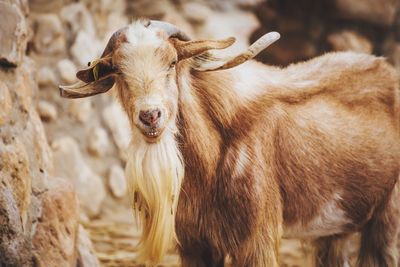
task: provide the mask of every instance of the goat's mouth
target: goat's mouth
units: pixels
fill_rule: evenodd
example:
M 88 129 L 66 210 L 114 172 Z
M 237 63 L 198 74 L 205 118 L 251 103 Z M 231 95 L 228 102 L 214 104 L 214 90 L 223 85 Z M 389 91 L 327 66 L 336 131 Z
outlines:
M 155 138 L 159 136 L 161 132 L 159 129 L 155 128 L 152 128 L 148 130 L 143 132 L 143 134 L 147 137 L 151 138 Z
M 147 142 L 153 143 L 157 142 L 160 138 L 162 134 L 163 130 L 164 129 L 156 128 L 147 128 L 149 129 L 144 129 L 143 128 L 142 133 L 145 137 Z

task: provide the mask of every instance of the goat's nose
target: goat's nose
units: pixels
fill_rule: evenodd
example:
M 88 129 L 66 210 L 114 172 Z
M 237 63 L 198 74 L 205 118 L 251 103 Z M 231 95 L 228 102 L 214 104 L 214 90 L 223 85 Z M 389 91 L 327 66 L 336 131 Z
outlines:
M 161 117 L 161 111 L 158 109 L 154 109 L 152 110 L 140 111 L 139 114 L 139 118 L 143 124 L 147 125 L 148 126 L 153 126 L 158 122 L 160 117 Z

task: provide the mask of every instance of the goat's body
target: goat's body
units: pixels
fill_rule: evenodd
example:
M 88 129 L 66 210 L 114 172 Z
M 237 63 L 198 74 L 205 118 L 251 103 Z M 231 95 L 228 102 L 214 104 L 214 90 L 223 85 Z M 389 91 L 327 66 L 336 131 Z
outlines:
M 337 53 L 328 55 L 283 69 L 272 68 L 255 62 L 248 63 L 229 71 L 205 73 L 195 72 L 190 74 L 182 67 L 179 82 L 180 93 L 179 114 L 180 147 L 185 165 L 185 174 L 176 217 L 176 229 L 181 246 L 183 264 L 189 266 L 216 266 L 222 263 L 225 255 L 230 254 L 236 266 L 273 266 L 277 264 L 277 252 L 281 236 L 318 240 L 345 235 L 352 232 L 361 231 L 373 220 L 386 229 L 379 216 L 391 217 L 390 196 L 400 172 L 399 99 L 398 80 L 392 69 L 380 58 L 350 53 Z M 390 259 L 372 260 L 364 264 L 383 263 L 391 264 Z M 337 266 L 327 260 L 324 266 Z M 381 255 L 389 258 L 393 255 Z
M 283 69 L 275 68 L 252 62 L 233 68 L 245 62 L 277 40 L 280 34 L 272 32 L 261 37 L 244 52 L 233 57 L 218 57 L 211 50 L 228 48 L 233 43 L 234 37 L 223 40 L 191 40 L 174 25 L 158 21 L 138 21 L 113 33 L 101 57 L 76 75 L 81 81 L 71 86 L 60 86 L 61 95 L 68 98 L 86 97 L 108 91 L 115 85 L 118 97 L 128 116 L 132 129 L 132 139 L 126 169 L 128 184 L 133 196 L 133 205 L 142 223 L 142 235 L 138 248 L 138 261 L 155 265 L 159 262 L 177 235 L 183 265 L 204 267 L 223 266 L 225 256 L 230 254 L 233 266 L 244 267 L 277 266 L 279 243 L 282 236 L 303 238 L 316 241 L 316 265 L 327 267 L 345 266 L 346 260 L 342 248 L 348 233 L 361 232 L 360 266 L 396 266 L 395 248 L 398 225 L 397 210 L 394 203 L 399 193 L 392 193 L 400 171 L 400 110 L 398 80 L 393 69 L 381 58 L 351 53 L 333 53 Z

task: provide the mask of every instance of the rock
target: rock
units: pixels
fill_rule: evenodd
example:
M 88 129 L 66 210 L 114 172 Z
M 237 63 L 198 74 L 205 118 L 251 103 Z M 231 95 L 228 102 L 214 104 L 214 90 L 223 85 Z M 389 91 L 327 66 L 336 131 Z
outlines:
M 82 98 L 80 99 L 74 99 L 70 101 L 69 102 L 69 106 L 68 111 L 70 115 L 78 121 L 82 123 L 83 123 L 87 122 L 90 117 L 92 113 L 92 103 L 90 98 Z
M 261 4 L 267 2 L 266 0 L 234 0 L 233 2 L 237 5 L 244 8 L 252 8 L 256 7 Z
M 82 67 L 87 65 L 87 63 L 92 61 L 99 57 L 103 48 L 98 40 L 94 37 L 84 31 L 79 31 L 76 38 L 74 43 L 72 46 L 70 51 L 75 61 Z
M 27 29 L 24 15 L 28 14 L 28 0 L 2 0 L 0 4 L 0 14 L 1 18 L 0 29 L 0 130 L 0 266 L 8 267 L 15 266 L 74 266 L 76 252 L 73 246 L 76 242 L 73 229 L 69 227 L 68 220 L 74 220 L 77 226 L 77 216 L 73 216 L 58 200 L 44 201 L 47 197 L 56 191 L 46 183 L 48 176 L 52 171 L 53 162 L 42 124 L 32 101 L 37 91 L 36 80 L 34 74 L 36 67 L 30 57 L 25 57 L 27 37 Z M 49 215 L 48 206 L 43 203 L 61 206 L 61 214 L 68 216 L 54 222 Z M 59 194 L 59 198 L 65 198 L 68 205 L 75 205 L 66 192 Z M 59 248 L 60 254 L 52 258 L 47 256 Z M 32 239 L 40 236 L 43 241 L 33 244 Z M 5 68 L 11 66 L 16 67 L 10 71 Z M 42 231 L 48 225 L 56 225 Z M 62 190 L 67 188 L 64 184 Z
M 76 74 L 77 70 L 76 67 L 72 61 L 68 59 L 62 59 L 64 60 L 60 60 L 57 64 L 58 71 L 60 76 L 64 82 L 69 83 L 73 83 L 77 81 Z
M 207 1 L 211 3 L 208 5 L 217 6 L 215 7 L 227 13 L 229 12 L 234 8 L 250 9 L 260 5 L 263 3 L 267 2 L 267 0 L 220 0 L 218 1 Z
M 15 200 L 21 221 L 24 226 L 28 217 L 28 210 L 31 200 L 31 187 L 32 177 L 29 168 L 29 155 L 20 137 L 15 137 L 5 144 L 0 144 L 0 157 L 1 161 L 0 165 L 2 182 L 7 184 L 11 191 Z
M 12 101 L 9 90 L 5 83 L 4 84 L 1 80 L 0 82 L 0 126 L 4 124 L 8 121 L 12 107 Z
M 40 178 L 36 179 L 37 175 L 33 176 L 32 186 L 39 189 L 37 190 L 42 190 L 44 184 L 44 180 L 47 179 L 48 173 L 53 173 L 53 161 L 52 152 L 48 144 L 43 124 L 35 108 L 32 106 L 29 110 L 28 115 L 30 116 L 25 129 L 26 131 L 23 136 L 26 143 L 28 143 L 28 147 L 31 147 L 29 153 L 34 154 L 34 159 L 31 163 L 33 169 L 40 174 Z
M 212 15 L 212 9 L 203 4 L 199 2 L 187 2 L 183 4 L 182 9 L 184 15 L 186 19 L 187 19 L 193 23 L 204 23 L 208 17 Z
M 104 156 L 106 153 L 110 145 L 109 138 L 107 133 L 105 129 L 100 127 L 97 127 L 91 131 L 87 138 L 88 148 L 89 153 L 95 156 Z
M 136 16 L 141 16 L 151 18 L 155 18 L 159 19 L 164 17 L 163 16 L 169 11 L 171 5 L 170 1 L 158 0 L 149 1 L 147 0 L 138 0 L 134 1 L 126 1 L 127 7 L 127 14 L 132 14 Z M 177 13 L 174 14 L 177 15 Z
M 113 195 L 118 198 L 122 197 L 126 194 L 127 190 L 127 183 L 125 177 L 124 171 L 120 165 L 115 164 L 111 166 L 109 173 L 108 185 Z
M 8 1 L 13 3 L 17 5 L 21 11 L 24 16 L 27 17 L 29 15 L 30 11 L 28 0 L 8 0 Z
M 36 227 L 36 231 L 33 237 L 32 243 L 34 248 L 34 259 L 37 264 L 34 266 L 75 266 L 77 258 L 77 242 L 79 222 L 78 201 L 72 185 L 64 179 L 60 178 L 52 178 L 48 180 L 48 190 L 44 193 L 42 201 L 43 205 L 42 214 Z
M 13 88 L 13 92 L 15 92 L 16 97 L 17 101 L 14 102 L 19 102 L 19 108 L 24 112 L 28 112 L 33 106 L 32 104 L 33 92 L 36 88 L 36 85 L 33 73 L 32 71 L 34 67 L 32 61 L 28 59 L 24 61 L 23 67 L 24 71 L 18 72 L 15 78 L 15 82 Z
M 43 67 L 41 67 L 38 72 L 37 77 L 38 85 L 41 87 L 46 87 L 44 86 L 53 87 L 57 85 L 57 83 L 56 77 L 53 70 L 53 69 L 47 66 Z
M 84 159 L 79 149 L 77 142 L 72 137 L 63 137 L 54 141 L 51 146 L 53 150 L 55 173 L 58 176 L 63 177 L 71 181 L 75 186 L 79 198 L 82 211 L 90 217 L 96 216 L 100 211 L 101 206 L 106 194 L 104 185 L 100 177 L 94 173 Z
M 98 1 L 84 0 L 80 0 L 91 10 L 95 10 L 102 15 L 104 14 L 108 14 L 113 12 L 117 12 L 121 13 L 121 15 L 125 14 L 127 10 L 126 5 L 127 7 L 127 4 L 125 0 L 102 0 Z
M 33 43 L 35 51 L 42 54 L 47 55 L 55 55 L 63 53 L 65 50 L 65 40 L 63 28 L 60 20 L 58 16 L 54 14 L 44 14 L 37 16 L 34 20 L 34 34 Z
M 373 49 L 372 43 L 368 39 L 361 35 L 356 32 L 352 31 L 346 30 L 330 34 L 327 38 L 328 43 L 330 44 L 333 50 L 338 51 L 344 51 L 351 50 L 357 52 L 368 53 L 372 53 Z
M 122 159 L 126 159 L 126 150 L 130 142 L 131 135 L 129 121 L 126 114 L 123 111 L 119 104 L 115 102 L 113 102 L 103 110 L 102 114 L 104 122 L 110 130 L 112 134 L 114 140 L 119 150 L 120 156 Z
M 257 59 L 260 59 L 268 64 L 273 64 L 286 65 L 297 62 L 309 59 L 318 55 L 318 50 L 314 43 L 306 36 L 300 35 L 293 33 L 287 33 L 284 35 L 282 34 L 280 40 L 263 51 L 257 56 Z M 254 41 L 258 38 L 263 34 L 265 34 L 266 30 L 261 28 L 254 37 Z
M 257 18 L 253 13 L 236 10 L 233 10 L 228 13 L 217 11 L 211 12 L 209 16 L 205 18 L 205 23 L 195 29 L 198 37 L 206 39 L 221 39 L 233 36 L 236 38 L 236 42 L 229 48 L 217 51 L 219 55 L 231 55 L 237 53 L 242 52 L 248 48 L 250 36 L 260 25 Z
M 110 13 L 107 19 L 107 27 L 108 31 L 112 34 L 107 34 L 106 39 L 107 37 L 107 41 L 108 41 L 111 35 L 116 31 L 125 26 L 129 24 L 129 23 L 128 19 L 124 16 L 120 16 L 122 15 L 118 12 L 113 12 L 111 13 Z
M 397 44 L 393 49 L 390 54 L 390 59 L 389 59 L 392 63 L 399 71 L 400 74 L 400 44 Z
M 78 259 L 77 266 L 82 267 L 96 267 L 100 266 L 100 264 L 96 256 L 95 257 L 95 252 L 91 240 L 90 240 L 88 232 L 86 231 L 82 225 L 80 225 L 79 228 L 79 242 Z
M 60 14 L 62 20 L 64 25 L 70 30 L 66 31 L 68 41 L 73 42 L 70 52 L 74 57 L 75 61 L 79 63 L 79 66 L 86 66 L 87 62 L 95 59 L 95 57 L 99 54 L 100 44 L 97 38 L 96 33 L 96 26 L 93 18 L 91 13 L 86 7 L 90 4 L 85 5 L 82 1 L 78 3 L 72 3 L 65 6 L 62 10 Z M 102 24 L 104 23 L 102 19 L 96 22 Z M 79 49 L 84 49 L 81 54 Z M 96 11 L 93 15 L 97 15 Z M 81 59 L 83 55 L 84 59 Z M 90 53 L 88 54 L 85 56 L 86 53 Z M 89 60 L 86 58 L 90 58 Z
M 83 3 L 71 3 L 71 4 L 64 6 L 61 11 L 60 14 L 62 20 L 66 25 L 71 30 L 73 35 L 77 35 L 78 31 L 82 31 L 92 37 L 96 37 L 96 28 L 92 16 Z
M 56 119 L 57 117 L 57 112 L 56 107 L 52 104 L 46 101 L 42 100 L 40 100 L 37 105 L 37 110 L 41 119 L 44 121 L 52 121 Z
M 50 157 L 47 153 L 48 146 L 40 120 L 32 103 L 32 96 L 36 88 L 33 77 L 33 64 L 27 57 L 23 57 L 21 64 L 12 71 L 3 71 L 0 67 L 0 74 L 2 82 L 6 83 L 8 88 L 12 88 L 12 99 L 9 119 L 1 126 L 0 135 L 0 260 L 0 266 L 33 266 L 32 257 L 32 245 L 31 240 L 41 208 L 41 194 L 46 174 L 51 168 L 52 163 Z
M 399 4 L 397 0 L 382 0 L 378 1 L 374 0 L 336 0 L 336 6 L 338 10 L 338 14 L 343 17 L 357 21 L 360 20 L 382 26 L 389 26 L 393 24 L 395 20 L 397 9 Z
M 21 221 L 18 206 L 12 193 L 9 186 L 3 182 L 0 185 L 0 256 L 0 266 L 10 267 L 15 266 L 32 266 L 31 258 L 32 260 L 31 246 L 29 236 L 24 231 L 24 227 Z M 4 173 L 0 172 L 1 176 Z
M 14 67 L 19 65 L 26 50 L 27 40 L 27 31 L 28 33 L 26 22 L 21 10 L 16 7 L 18 6 L 2 1 L 0 3 L 0 15 L 1 19 L 0 30 L 0 65 L 8 67 Z
M 67 1 L 68 0 L 29 0 L 29 5 L 32 12 L 39 13 L 48 13 L 52 12 L 53 13 L 57 13 Z
M 399 43 L 394 40 L 386 40 L 386 41 L 383 47 L 384 51 L 384 55 L 387 56 L 390 63 L 393 64 L 400 76 L 400 43 Z

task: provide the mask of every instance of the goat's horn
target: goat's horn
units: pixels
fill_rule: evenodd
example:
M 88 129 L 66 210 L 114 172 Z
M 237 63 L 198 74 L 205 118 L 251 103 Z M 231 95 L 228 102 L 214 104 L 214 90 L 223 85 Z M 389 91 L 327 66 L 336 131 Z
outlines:
M 244 52 L 234 57 L 227 60 L 227 61 L 223 62 L 223 65 L 216 66 L 208 68 L 200 68 L 197 70 L 204 71 L 208 71 L 228 69 L 234 67 L 243 63 L 248 60 L 253 58 L 263 50 L 275 42 L 280 38 L 280 34 L 277 32 L 269 32 L 261 37 L 256 41 Z
M 128 28 L 129 27 L 123 27 L 114 33 L 110 38 L 101 56 L 101 58 L 102 58 L 108 55 L 121 45 L 120 44 L 127 41 L 125 33 Z
M 189 41 L 190 39 L 184 32 L 174 25 L 170 23 L 160 21 L 156 20 L 151 20 L 149 26 L 149 27 L 153 27 L 157 28 L 162 29 L 166 32 L 169 38 L 177 38 L 180 40 L 185 41 Z

